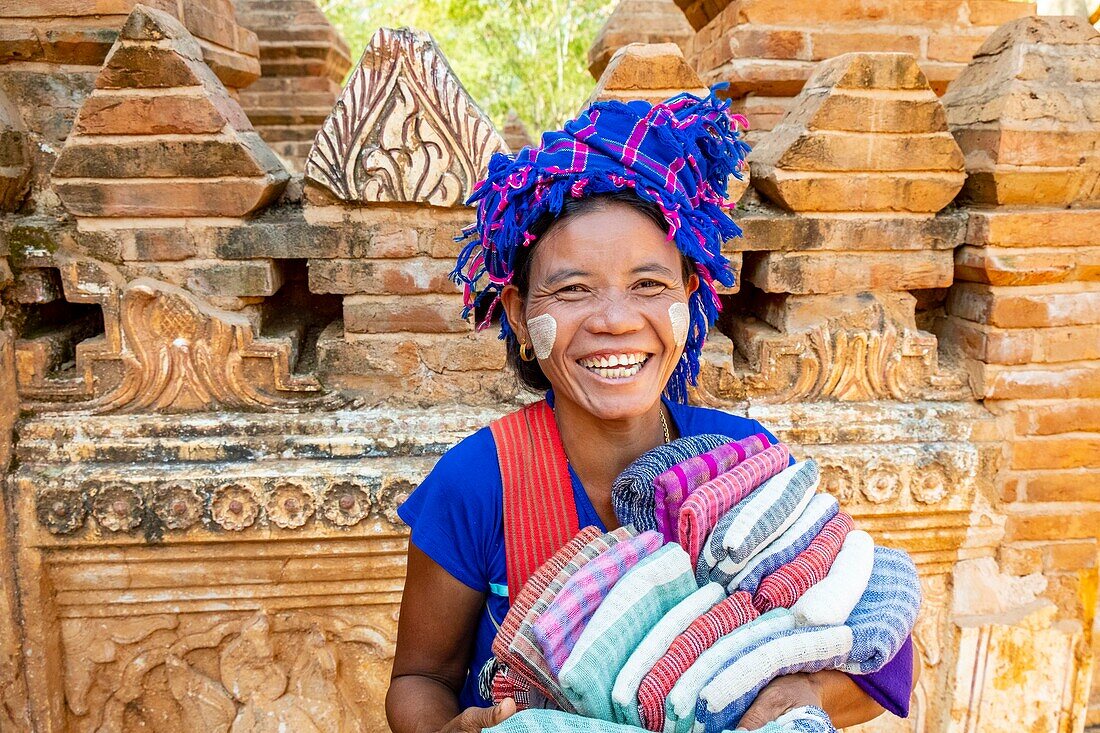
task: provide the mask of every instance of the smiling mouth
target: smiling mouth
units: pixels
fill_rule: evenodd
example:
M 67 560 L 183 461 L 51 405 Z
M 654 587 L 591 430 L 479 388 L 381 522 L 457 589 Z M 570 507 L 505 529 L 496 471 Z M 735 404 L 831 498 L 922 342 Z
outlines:
M 605 379 L 626 379 L 637 375 L 648 361 L 651 355 L 643 352 L 635 352 L 577 359 L 577 363 L 587 370 Z

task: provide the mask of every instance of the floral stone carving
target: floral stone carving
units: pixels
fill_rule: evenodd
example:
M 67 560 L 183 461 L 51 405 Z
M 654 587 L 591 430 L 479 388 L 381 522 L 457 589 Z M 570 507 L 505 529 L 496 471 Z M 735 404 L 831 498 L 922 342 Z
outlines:
M 345 202 L 412 202 L 451 207 L 461 205 L 484 172 L 493 153 L 508 151 L 504 140 L 462 86 L 429 34 L 409 29 L 382 29 L 375 34 L 333 109 L 316 137 L 306 163 L 305 176 Z

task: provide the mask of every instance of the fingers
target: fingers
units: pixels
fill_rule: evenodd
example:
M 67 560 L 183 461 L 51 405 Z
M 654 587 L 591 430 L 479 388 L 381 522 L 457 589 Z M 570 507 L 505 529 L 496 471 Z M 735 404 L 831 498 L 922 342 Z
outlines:
M 472 707 L 465 710 L 453 721 L 454 727 L 443 729 L 448 733 L 480 733 L 484 729 L 491 728 L 503 722 L 516 712 L 516 704 L 512 698 L 507 698 L 500 703 L 492 707 Z

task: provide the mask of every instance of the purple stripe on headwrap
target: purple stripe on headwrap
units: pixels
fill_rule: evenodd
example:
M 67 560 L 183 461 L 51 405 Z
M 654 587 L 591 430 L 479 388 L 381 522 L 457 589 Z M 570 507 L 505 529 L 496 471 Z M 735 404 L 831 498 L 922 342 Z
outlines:
M 561 129 L 544 133 L 539 147 L 525 147 L 514 156 L 494 154 L 486 177 L 477 184 L 467 203 L 477 206 L 477 219 L 458 239 L 465 243 L 451 276 L 463 286 L 466 317 L 475 306 L 488 306 L 479 328 L 487 326 L 499 305 L 499 294 L 512 279 L 516 250 L 532 243 L 531 227 L 544 215 L 558 216 L 566 199 L 604 194 L 627 189 L 660 209 L 669 227 L 669 241 L 694 262 L 703 284 L 689 299 L 690 322 L 687 341 L 681 360 L 665 388 L 671 400 L 686 401 L 688 384 L 695 382 L 699 369 L 699 356 L 708 328 L 716 320 L 719 306 L 715 281 L 731 287 L 734 277 L 728 261 L 721 253 L 723 241 L 742 234 L 727 212 L 726 194 L 729 175 L 741 178 L 741 168 L 749 149 L 736 126 L 748 127 L 743 117 L 728 112 L 729 102 L 718 99 L 713 91 L 704 99 L 685 93 L 657 105 L 641 102 L 597 102 Z M 501 313 L 501 339 L 515 339 L 505 315 Z

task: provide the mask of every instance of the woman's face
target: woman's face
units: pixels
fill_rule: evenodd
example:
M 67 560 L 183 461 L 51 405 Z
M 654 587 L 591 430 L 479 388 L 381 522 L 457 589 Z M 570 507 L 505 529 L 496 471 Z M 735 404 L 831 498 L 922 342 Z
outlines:
M 524 300 L 513 285 L 506 289 L 503 301 L 518 338 L 530 344 L 534 335 L 540 367 L 550 381 L 558 399 L 567 398 L 600 419 L 617 420 L 644 415 L 657 402 L 682 353 L 686 331 L 688 298 L 699 285 L 695 274 L 684 282 L 679 252 L 654 222 L 628 205 L 614 202 L 575 216 L 555 226 L 539 240 L 530 263 L 528 295 Z M 552 327 L 552 347 L 547 341 Z

